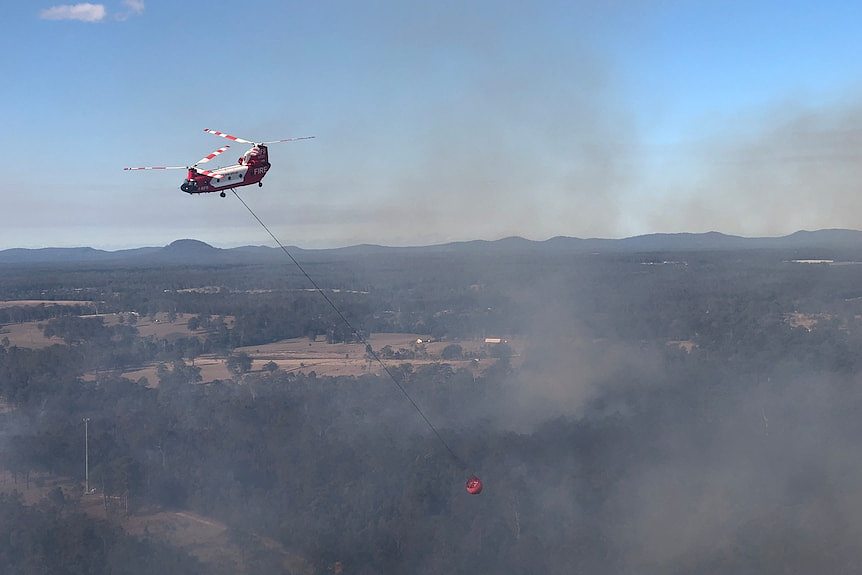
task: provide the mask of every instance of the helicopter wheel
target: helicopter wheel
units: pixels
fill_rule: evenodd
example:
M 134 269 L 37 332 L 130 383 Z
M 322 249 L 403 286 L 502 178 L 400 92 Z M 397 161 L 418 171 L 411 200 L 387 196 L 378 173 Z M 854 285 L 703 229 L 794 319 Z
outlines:
M 259 187 L 262 187 L 263 183 L 262 185 L 262 182 L 258 182 Z
M 226 198 L 226 193 L 222 191 L 221 193 L 220 191 L 220 197 L 224 198 L 225 196 Z

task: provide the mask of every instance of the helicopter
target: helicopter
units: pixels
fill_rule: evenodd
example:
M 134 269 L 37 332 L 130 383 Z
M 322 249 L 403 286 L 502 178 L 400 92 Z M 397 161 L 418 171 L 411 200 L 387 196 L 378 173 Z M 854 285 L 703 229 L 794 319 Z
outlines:
M 241 156 L 236 164 L 211 170 L 198 169 L 198 165 L 206 163 L 228 150 L 230 145 L 223 146 L 204 157 L 191 166 L 163 166 L 125 167 L 124 170 L 158 170 L 181 169 L 187 170 L 187 177 L 179 189 L 189 194 L 220 192 L 221 198 L 226 196 L 225 190 L 257 183 L 262 188 L 262 180 L 270 168 L 267 145 L 278 143 L 311 139 L 315 136 L 298 137 L 257 143 L 215 130 L 204 129 L 205 132 L 241 144 L 249 144 L 253 146 Z

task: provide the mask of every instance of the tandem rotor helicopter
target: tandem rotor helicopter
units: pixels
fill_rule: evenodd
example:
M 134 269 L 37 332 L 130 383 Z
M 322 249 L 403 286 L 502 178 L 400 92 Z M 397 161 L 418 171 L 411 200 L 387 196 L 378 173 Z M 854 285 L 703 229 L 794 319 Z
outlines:
M 269 162 L 267 145 L 277 143 L 311 139 L 315 136 L 298 137 L 257 143 L 215 130 L 205 129 L 207 133 L 227 139 L 240 144 L 249 144 L 253 146 L 241 156 L 236 164 L 211 170 L 199 170 L 197 166 L 208 162 L 228 150 L 229 145 L 217 149 L 191 166 L 163 166 L 125 167 L 124 170 L 157 170 L 184 169 L 188 170 L 186 179 L 180 188 L 183 192 L 193 194 L 219 192 L 221 197 L 226 197 L 225 190 L 257 183 L 262 188 L 262 180 L 271 166 Z

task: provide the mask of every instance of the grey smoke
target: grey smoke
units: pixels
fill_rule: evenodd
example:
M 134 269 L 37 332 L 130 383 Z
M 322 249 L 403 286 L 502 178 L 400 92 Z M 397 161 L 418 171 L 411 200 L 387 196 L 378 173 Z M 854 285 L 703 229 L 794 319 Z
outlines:
M 859 193 L 862 174 L 862 105 L 857 98 L 818 107 L 801 104 L 785 104 L 763 111 L 728 119 L 727 128 L 720 133 L 707 133 L 685 152 L 681 150 L 674 157 L 695 167 L 698 175 L 685 177 L 670 172 L 664 185 L 663 200 L 646 207 L 649 215 L 644 222 L 644 227 L 657 231 L 703 231 L 714 230 L 745 235 L 782 235 L 800 229 L 837 228 L 858 228 L 862 219 L 862 197 Z

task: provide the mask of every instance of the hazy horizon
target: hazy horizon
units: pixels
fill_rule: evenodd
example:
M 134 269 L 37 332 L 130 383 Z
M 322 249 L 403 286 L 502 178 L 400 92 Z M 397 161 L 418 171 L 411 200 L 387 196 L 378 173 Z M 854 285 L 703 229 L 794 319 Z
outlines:
M 749 239 L 776 238 L 788 237 L 796 233 L 805 232 L 810 233 L 832 231 L 841 231 L 858 232 L 862 230 L 847 228 L 823 228 L 819 229 L 799 229 L 786 234 L 754 236 L 727 233 L 719 230 L 708 230 L 701 232 L 682 231 L 668 232 L 651 232 L 629 236 L 611 237 L 585 237 L 571 236 L 527 237 L 520 235 L 513 235 L 490 238 L 456 238 L 438 242 L 406 244 L 361 242 L 327 245 L 314 245 L 290 244 L 283 242 L 286 246 L 309 250 L 321 250 L 346 248 L 364 245 L 398 248 L 407 247 L 427 247 L 457 243 L 478 241 L 493 242 L 510 239 L 521 239 L 533 242 L 543 242 L 557 238 L 566 238 L 580 240 L 622 240 L 649 236 L 672 235 L 691 235 L 720 234 L 725 236 Z M 201 238 L 186 236 L 166 240 L 161 243 L 137 244 L 120 244 L 92 245 L 76 244 L 62 245 L 0 246 L 0 251 L 15 249 L 90 248 L 105 251 L 117 251 L 133 249 L 165 247 L 175 242 L 186 240 L 199 241 L 220 249 L 230 249 L 244 247 L 262 247 L 277 248 L 274 242 L 265 242 L 253 243 L 208 241 Z

